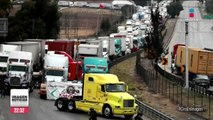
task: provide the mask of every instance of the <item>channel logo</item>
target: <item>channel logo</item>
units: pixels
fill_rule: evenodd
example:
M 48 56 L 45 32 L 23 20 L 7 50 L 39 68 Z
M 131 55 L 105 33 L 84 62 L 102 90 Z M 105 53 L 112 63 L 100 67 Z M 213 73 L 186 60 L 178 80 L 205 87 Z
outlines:
M 29 112 L 29 90 L 27 89 L 11 89 L 10 94 L 10 112 L 14 114 L 25 114 Z

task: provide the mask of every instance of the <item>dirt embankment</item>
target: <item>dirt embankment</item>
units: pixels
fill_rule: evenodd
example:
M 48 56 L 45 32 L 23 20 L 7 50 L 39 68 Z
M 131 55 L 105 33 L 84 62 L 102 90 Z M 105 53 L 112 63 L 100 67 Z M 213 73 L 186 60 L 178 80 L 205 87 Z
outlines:
M 100 24 L 102 20 L 108 18 L 112 24 L 118 23 L 121 17 L 121 12 L 116 10 L 99 9 L 85 8 L 67 8 L 62 10 L 62 16 L 60 19 L 60 38 L 86 38 L 90 36 L 95 35 L 100 29 Z

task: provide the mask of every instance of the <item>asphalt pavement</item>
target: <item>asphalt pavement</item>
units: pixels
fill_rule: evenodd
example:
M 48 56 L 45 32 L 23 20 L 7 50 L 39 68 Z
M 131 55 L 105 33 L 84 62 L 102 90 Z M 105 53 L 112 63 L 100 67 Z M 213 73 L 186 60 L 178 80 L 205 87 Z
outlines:
M 38 92 L 38 91 L 36 88 L 30 95 L 30 104 L 29 113 L 27 114 L 14 114 L 10 113 L 10 98 L 7 94 L 6 98 L 1 98 L 0 96 L 0 120 L 87 120 L 89 119 L 89 115 L 87 113 L 83 112 L 77 112 L 73 113 L 64 111 L 59 111 L 54 105 L 54 101 L 40 99 Z M 122 116 L 116 116 L 111 120 L 124 120 L 124 117 Z M 99 115 L 98 118 L 98 120 L 107 120 L 109 119 L 102 117 L 104 116 Z M 144 120 L 149 120 L 149 119 L 144 116 Z

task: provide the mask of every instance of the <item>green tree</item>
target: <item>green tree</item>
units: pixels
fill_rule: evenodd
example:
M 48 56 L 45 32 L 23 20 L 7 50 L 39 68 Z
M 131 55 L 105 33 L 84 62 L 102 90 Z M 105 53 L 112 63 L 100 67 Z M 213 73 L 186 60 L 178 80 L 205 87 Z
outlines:
M 160 57 L 162 52 L 163 52 L 162 39 L 161 30 L 159 26 L 161 25 L 162 17 L 159 13 L 159 11 L 158 6 L 154 13 L 151 7 L 151 17 L 152 29 L 147 33 L 148 35 L 145 39 L 145 49 L 148 54 L 148 58 L 151 59 L 155 59 L 157 62 L 158 57 Z
M 9 16 L 10 10 L 12 6 L 12 4 L 10 0 L 0 0 L 0 19 L 1 17 L 5 17 Z
M 109 18 L 104 18 L 101 23 L 101 28 L 104 32 L 108 32 L 110 30 L 111 26 L 111 24 Z
M 48 0 L 27 0 L 22 6 L 21 10 L 16 13 L 15 17 L 11 17 L 9 20 L 9 29 L 8 40 L 11 41 L 27 39 L 31 38 L 50 39 L 56 39 L 59 32 L 59 19 L 60 15 L 58 11 L 57 3 L 56 2 L 52 2 Z
M 167 6 L 167 13 L 173 18 L 175 18 L 175 16 L 179 16 L 180 12 L 183 10 L 183 6 L 182 6 L 181 2 L 177 1 L 179 2 L 175 2 L 169 3 L 171 4 Z
M 209 13 L 213 14 L 213 0 L 206 0 L 206 4 L 205 2 L 206 7 L 206 11 Z

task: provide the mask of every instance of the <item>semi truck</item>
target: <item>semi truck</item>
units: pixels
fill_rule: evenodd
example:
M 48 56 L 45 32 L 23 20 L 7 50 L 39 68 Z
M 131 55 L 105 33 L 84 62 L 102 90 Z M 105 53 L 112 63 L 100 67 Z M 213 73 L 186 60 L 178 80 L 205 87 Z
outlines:
M 31 52 L 17 51 L 11 51 L 9 54 L 8 60 L 7 62 L 8 66 L 7 71 L 7 78 L 5 80 L 5 86 L 7 91 L 11 89 L 12 88 L 25 88 L 29 89 L 30 92 L 32 92 L 34 88 L 34 85 L 32 79 L 32 75 L 33 71 L 32 66 L 33 68 L 32 54 Z
M 39 87 L 40 84 L 39 84 L 41 80 L 41 76 L 40 72 L 42 69 L 43 63 L 42 65 L 43 61 L 42 60 L 44 56 L 44 47 L 42 43 L 40 42 L 35 41 L 37 40 L 24 40 L 24 41 L 8 42 L 3 43 L 6 45 L 13 45 L 18 47 L 20 48 L 16 50 L 19 51 L 31 52 L 32 53 L 33 69 L 33 77 L 34 85 L 35 87 Z
M 188 48 L 188 64 L 189 76 L 189 80 L 193 80 L 198 75 L 203 75 L 212 76 L 213 74 L 213 69 L 212 71 L 213 65 L 212 66 L 213 58 L 212 60 L 213 51 L 204 50 L 200 48 Z M 178 46 L 175 59 L 175 64 L 176 70 L 178 74 L 181 74 L 181 67 L 185 66 L 186 63 L 185 58 L 186 55 L 185 50 L 185 46 Z
M 50 51 L 45 55 L 44 62 L 44 70 L 43 75 L 44 83 L 41 84 L 40 90 L 39 95 L 40 93 L 40 98 L 45 98 L 46 96 L 46 90 L 47 92 L 46 87 L 47 89 L 46 84 L 46 83 L 52 81 L 60 82 L 64 81 L 64 82 L 68 80 L 68 57 L 64 56 L 65 55 L 55 54 L 54 51 Z
M 116 75 L 108 73 L 107 60 L 104 58 L 97 58 L 88 57 L 84 58 L 84 71 L 86 72 L 84 75 L 82 83 L 82 96 L 64 97 L 60 97 L 55 101 L 55 105 L 59 111 L 65 110 L 72 111 L 79 110 L 87 112 L 89 112 L 91 107 L 93 107 L 98 114 L 101 114 L 107 117 L 111 117 L 114 115 L 123 115 L 127 118 L 132 118 L 132 117 L 135 113 L 137 110 L 137 105 L 135 102 L 135 98 L 128 93 L 128 89 L 127 85 L 123 82 L 119 81 L 118 77 Z
M 49 40 L 45 41 L 45 50 L 48 51 L 55 51 L 55 54 L 62 54 L 68 57 L 69 63 L 69 74 L 68 81 L 77 80 L 83 79 L 82 78 L 82 62 L 81 62 L 76 59 L 76 55 L 78 46 L 80 43 L 79 41 L 73 40 Z

